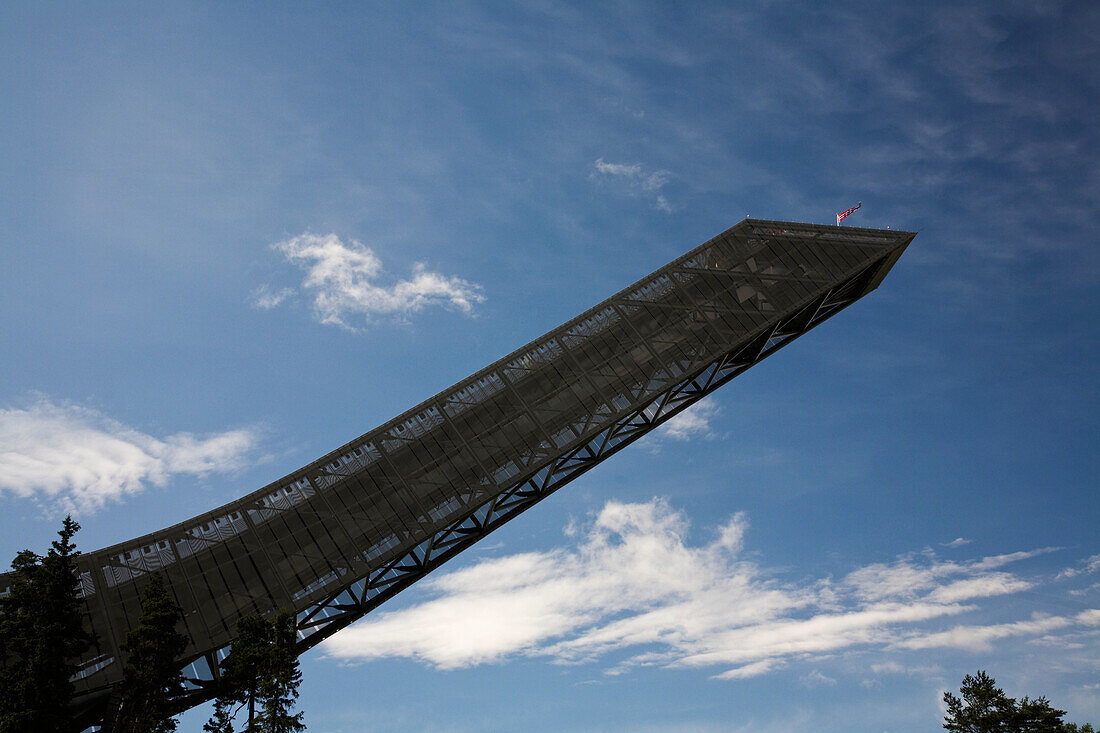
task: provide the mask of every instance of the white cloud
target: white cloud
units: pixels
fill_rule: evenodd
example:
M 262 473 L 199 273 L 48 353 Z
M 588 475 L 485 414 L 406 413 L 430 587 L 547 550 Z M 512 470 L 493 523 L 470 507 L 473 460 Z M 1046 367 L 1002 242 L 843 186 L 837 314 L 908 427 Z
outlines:
M 992 556 L 964 562 L 930 562 L 926 556 L 905 556 L 892 563 L 877 563 L 860 568 L 848 574 L 843 583 L 859 598 L 866 601 L 877 601 L 892 598 L 910 598 L 925 597 L 932 601 L 948 603 L 1026 590 L 1032 584 L 1006 573 L 990 572 L 1005 565 L 1049 552 L 1052 548 L 1042 548 L 1037 550 Z M 960 579 L 947 580 L 958 576 L 967 576 Z
M 1061 548 L 1055 547 L 1047 547 L 1029 551 L 1023 551 L 986 557 L 976 563 L 976 567 L 983 569 L 991 569 L 1001 567 L 1008 564 L 1056 551 Z
M 597 173 L 604 174 L 629 177 L 630 178 L 639 178 L 643 177 L 642 169 L 640 164 L 635 164 L 631 165 L 607 163 L 601 158 L 593 165 Z
M 384 284 L 380 283 L 383 273 L 381 261 L 370 248 L 353 239 L 344 242 L 334 234 L 323 236 L 305 233 L 271 246 L 289 261 L 301 267 L 307 273 L 300 287 L 312 297 L 313 310 L 322 323 L 355 329 L 348 319 L 354 316 L 361 316 L 368 321 L 374 316 L 391 315 L 401 317 L 433 305 L 446 306 L 467 314 L 472 313 L 474 304 L 485 301 L 480 286 L 457 277 L 444 275 L 431 271 L 422 263 L 415 263 L 411 278 Z M 253 294 L 253 303 L 260 308 L 273 308 L 294 292 L 285 288 L 274 293 L 264 285 Z
M 816 669 L 801 677 L 802 682 L 809 687 L 817 687 L 825 685 L 830 686 L 834 686 L 838 683 L 836 679 L 828 676 Z
M 743 546 L 744 535 L 748 527 L 747 515 L 743 512 L 738 512 L 723 526 L 719 528 L 718 538 L 715 544 L 719 548 L 734 553 L 740 552 Z
M 956 581 L 938 587 L 928 594 L 928 598 L 938 602 L 953 603 L 973 599 L 1013 593 L 1029 589 L 1034 585 L 1030 582 L 1019 579 L 1007 573 L 999 572 Z
M 871 671 L 878 675 L 893 674 L 918 675 L 928 677 L 935 677 L 942 676 L 943 672 L 943 668 L 937 665 L 913 665 L 909 666 L 903 665 L 896 661 L 891 660 L 883 663 L 876 663 L 871 665 Z
M 1068 591 L 1069 595 L 1074 596 L 1083 596 L 1093 592 L 1100 591 L 1100 582 L 1098 582 L 1084 588 L 1073 589 Z
M 1080 575 L 1090 574 L 1100 570 L 1100 554 L 1082 560 L 1077 566 L 1065 569 L 1058 573 L 1055 580 L 1059 580 L 1076 577 Z
M 188 433 L 178 433 L 160 438 L 130 428 L 91 409 L 69 404 L 56 404 L 44 398 L 26 408 L 0 409 L 0 488 L 16 495 L 60 504 L 67 511 L 92 512 L 106 503 L 143 490 L 148 484 L 164 485 L 174 473 L 201 474 L 231 470 L 238 467 L 246 454 L 256 445 L 254 431 L 242 429 L 199 436 Z
M 748 520 L 739 512 L 703 545 L 688 544 L 689 520 L 663 500 L 637 504 L 609 502 L 593 521 L 557 549 L 486 560 L 421 583 L 430 598 L 404 610 L 376 613 L 324 643 L 329 658 L 352 661 L 405 656 L 446 670 L 502 661 L 515 656 L 543 656 L 559 663 L 591 663 L 615 652 L 627 652 L 606 673 L 621 674 L 636 666 L 713 668 L 717 679 L 734 680 L 762 674 L 794 662 L 870 648 L 884 652 L 955 644 L 966 633 L 934 629 L 935 621 L 977 609 L 976 600 L 1030 588 L 1032 584 L 998 568 L 1037 553 L 1025 552 L 961 562 L 941 562 L 931 552 L 859 568 L 837 583 L 826 577 L 785 583 L 741 554 Z M 963 627 L 986 643 L 1006 636 L 1044 633 L 1059 627 L 1048 619 L 1001 627 Z M 1091 615 L 1071 623 L 1092 623 Z
M 715 679 L 727 680 L 744 679 L 762 675 L 777 668 L 780 664 L 776 659 L 767 659 L 734 668 L 715 676 Z
M 658 429 L 655 437 L 665 437 L 678 441 L 687 441 L 699 437 L 711 439 L 715 436 L 711 428 L 711 420 L 720 413 L 720 408 L 708 396 L 672 418 Z
M 955 548 L 963 546 L 972 542 L 972 540 L 960 537 L 946 543 L 941 543 L 941 545 L 946 547 Z
M 252 292 L 251 302 L 254 307 L 264 310 L 269 310 L 276 307 L 293 295 L 295 291 L 291 288 L 284 288 L 274 291 L 266 283 Z
M 667 213 L 671 213 L 673 209 L 661 190 L 667 183 L 671 174 L 666 170 L 660 170 L 652 172 L 646 172 L 640 164 L 625 164 L 605 162 L 601 156 L 594 164 L 589 177 L 595 179 L 618 179 L 625 182 L 628 190 L 634 195 L 654 196 L 654 205 L 659 209 Z
M 909 649 L 921 649 L 937 647 L 947 647 L 979 652 L 986 652 L 992 649 L 992 641 L 1006 637 L 1028 635 L 1035 636 L 1066 627 L 1074 624 L 1074 619 L 1054 616 L 1046 616 L 1027 621 L 984 626 L 958 626 L 946 631 L 918 635 L 898 643 L 897 647 Z

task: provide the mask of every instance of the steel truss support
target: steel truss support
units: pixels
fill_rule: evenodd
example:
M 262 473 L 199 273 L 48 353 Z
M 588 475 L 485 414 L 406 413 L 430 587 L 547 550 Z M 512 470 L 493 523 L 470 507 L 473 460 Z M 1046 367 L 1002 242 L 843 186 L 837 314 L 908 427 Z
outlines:
M 519 477 L 511 487 L 499 493 L 485 492 L 487 499 L 470 515 L 436 532 L 415 547 L 319 601 L 297 615 L 299 655 L 349 625 L 543 499 L 700 400 L 796 338 L 855 302 L 863 293 L 863 286 L 883 264 L 877 262 L 798 309 L 794 314 L 765 329 L 752 340 L 669 385 L 648 402 L 596 434 L 585 443 L 565 453 L 534 474 Z M 218 672 L 217 660 L 225 659 L 229 647 L 189 664 L 184 673 L 202 670 L 202 677 L 187 677 L 192 690 L 180 703 L 183 710 L 211 699 Z
M 141 577 L 161 571 L 183 611 L 183 623 L 192 642 L 182 667 L 189 689 L 176 703 L 181 711 L 211 698 L 241 617 L 288 607 L 296 613 L 300 654 L 358 619 L 513 518 L 874 289 L 915 236 L 907 232 L 854 229 L 747 219 L 521 348 L 299 470 L 235 500 L 173 526 L 81 556 L 81 591 L 99 643 L 82 662 L 74 708 L 89 725 L 101 719 L 122 676 L 121 640 L 140 611 Z

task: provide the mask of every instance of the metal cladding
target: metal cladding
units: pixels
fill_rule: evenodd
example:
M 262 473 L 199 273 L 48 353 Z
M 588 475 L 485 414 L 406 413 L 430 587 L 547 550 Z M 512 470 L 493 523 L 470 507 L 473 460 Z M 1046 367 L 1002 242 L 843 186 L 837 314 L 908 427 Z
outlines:
M 172 527 L 79 557 L 81 589 L 99 645 L 86 659 L 75 685 L 92 710 L 122 676 L 120 645 L 140 612 L 139 593 L 149 572 L 160 571 L 181 607 L 191 645 L 183 664 L 192 692 L 181 708 L 210 697 L 208 687 L 243 615 L 292 608 L 297 612 L 300 652 L 333 634 L 513 517 L 876 287 L 916 234 L 912 233 L 747 219 L 545 335 L 370 432 L 297 471 L 234 502 Z

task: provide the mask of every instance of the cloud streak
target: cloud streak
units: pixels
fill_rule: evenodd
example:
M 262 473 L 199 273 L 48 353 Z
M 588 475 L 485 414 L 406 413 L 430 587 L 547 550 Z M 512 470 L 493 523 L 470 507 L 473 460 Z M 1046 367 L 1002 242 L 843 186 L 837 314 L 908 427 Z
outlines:
M 0 489 L 20 497 L 36 499 L 47 504 L 56 503 L 69 512 L 91 513 L 107 504 L 143 490 L 149 485 L 163 486 L 176 474 L 200 475 L 237 469 L 258 440 L 253 430 L 241 429 L 203 435 L 177 433 L 161 438 L 133 429 L 88 408 L 41 399 L 27 408 L 0 409 Z
M 1097 554 L 1083 560 L 1075 567 L 1067 568 L 1060 572 L 1056 578 L 1058 580 L 1072 578 L 1097 572 L 1100 568 L 1100 554 Z
M 607 163 L 601 156 L 594 164 L 589 177 L 598 180 L 618 180 L 625 183 L 629 192 L 633 195 L 640 196 L 653 196 L 655 208 L 670 214 L 673 209 L 666 197 L 661 193 L 661 189 L 667 184 L 670 174 L 668 170 L 660 170 L 653 172 L 646 172 L 640 164 Z
M 276 290 L 265 284 L 253 291 L 251 299 L 251 302 L 254 307 L 262 310 L 270 310 L 278 306 L 294 295 L 294 289 L 290 288 L 283 288 Z
M 470 315 L 475 305 L 484 301 L 481 286 L 454 276 L 446 276 L 430 270 L 422 263 L 414 264 L 411 277 L 384 284 L 382 263 L 372 250 L 357 240 L 343 241 L 334 234 L 322 236 L 305 233 L 273 245 L 273 249 L 283 255 L 286 261 L 296 265 L 306 272 L 300 287 L 311 299 L 314 314 L 321 323 L 357 330 L 352 321 L 369 321 L 378 316 L 404 317 L 430 306 L 442 306 Z M 269 309 L 276 307 L 296 292 L 288 287 L 275 291 L 265 285 L 253 293 L 254 307 Z
M 745 558 L 741 552 L 748 523 L 742 512 L 714 531 L 704 545 L 688 544 L 688 519 L 661 499 L 635 504 L 609 502 L 571 546 L 483 561 L 424 583 L 430 599 L 400 611 L 377 613 L 324 643 L 327 656 L 345 662 L 404 656 L 445 670 L 505 661 L 516 656 L 546 657 L 557 663 L 594 663 L 614 653 L 619 660 L 605 671 L 619 675 L 639 666 L 710 668 L 717 679 L 736 680 L 764 674 L 792 664 L 850 651 L 876 649 L 884 653 L 945 646 L 972 650 L 1002 638 L 1047 633 L 1095 621 L 1091 615 L 1062 619 L 1049 618 L 983 627 L 928 628 L 937 621 L 976 610 L 978 601 L 1031 588 L 1033 584 L 1002 569 L 1007 565 L 1040 554 L 1041 550 L 955 562 L 940 561 L 931 552 L 858 568 L 838 581 L 827 577 L 786 584 L 775 579 L 776 574 Z
M 946 631 L 921 635 L 899 642 L 897 647 L 909 649 L 919 649 L 939 647 L 946 647 L 978 652 L 987 652 L 992 650 L 994 640 L 1015 636 L 1038 636 L 1079 623 L 1086 623 L 1087 617 L 1080 619 L 1054 616 L 1039 616 L 1032 620 L 985 626 L 958 626 Z

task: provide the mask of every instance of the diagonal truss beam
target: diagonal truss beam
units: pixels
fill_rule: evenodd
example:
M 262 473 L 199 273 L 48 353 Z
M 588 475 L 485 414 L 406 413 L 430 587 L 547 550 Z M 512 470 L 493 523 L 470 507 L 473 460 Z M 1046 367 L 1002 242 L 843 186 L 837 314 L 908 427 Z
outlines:
M 139 591 L 146 573 L 161 571 L 182 609 L 191 645 L 181 664 L 190 689 L 177 703 L 181 710 L 211 698 L 220 662 L 230 653 L 238 618 L 290 607 L 297 615 L 299 654 L 336 633 L 521 513 L 877 287 L 915 235 L 905 232 L 746 220 L 518 350 L 298 471 L 228 504 L 171 527 L 80 557 L 80 586 L 99 645 L 87 655 L 75 680 L 81 717 L 91 724 L 99 719 L 121 677 L 121 642 L 140 610 Z
M 297 613 L 299 655 L 351 624 L 562 487 L 685 410 L 793 340 L 849 306 L 862 295 L 857 286 L 875 273 L 881 263 L 877 262 L 798 309 L 794 314 L 763 330 L 747 344 L 730 351 L 669 386 L 646 403 L 590 438 L 587 442 L 560 455 L 548 467 L 517 479 L 509 489 L 493 495 L 470 515 L 437 531 L 417 546 Z M 187 666 L 190 693 L 180 702 L 183 709 L 205 702 L 213 695 L 211 681 L 218 678 L 218 661 L 228 653 L 228 647 Z

